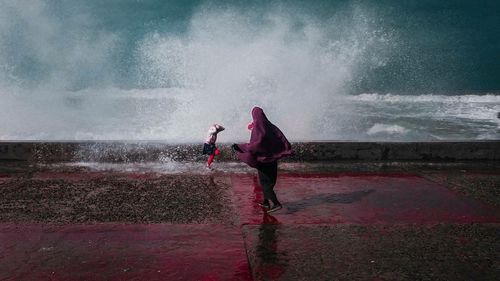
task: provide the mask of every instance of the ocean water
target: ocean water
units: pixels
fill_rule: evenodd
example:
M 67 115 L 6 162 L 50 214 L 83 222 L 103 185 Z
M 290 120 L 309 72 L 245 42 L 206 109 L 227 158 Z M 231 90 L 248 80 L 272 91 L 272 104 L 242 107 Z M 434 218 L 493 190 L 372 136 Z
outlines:
M 270 118 L 293 141 L 322 140 L 364 140 L 392 141 L 445 140 L 500 140 L 500 75 L 500 1 L 400 1 L 392 0 L 368 1 L 259 1 L 65 0 L 0 1 L 0 140 L 163 140 L 169 142 L 198 142 L 203 140 L 210 123 L 222 123 L 227 129 L 218 137 L 221 142 L 243 141 L 250 135 L 246 128 L 253 105 L 261 106 Z

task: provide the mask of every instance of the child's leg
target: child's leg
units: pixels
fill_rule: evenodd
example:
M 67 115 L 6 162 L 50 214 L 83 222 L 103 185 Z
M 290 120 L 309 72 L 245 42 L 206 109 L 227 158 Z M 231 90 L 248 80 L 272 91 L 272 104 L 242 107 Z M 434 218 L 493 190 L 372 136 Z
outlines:
M 216 155 L 220 155 L 220 151 L 219 149 L 215 149 L 214 154 L 209 155 L 208 161 L 207 162 L 207 166 L 210 166 L 212 162 L 213 162 Z
M 215 157 L 215 154 L 210 154 L 212 155 L 209 155 L 207 162 L 207 166 L 210 167 L 210 166 L 213 161 Z

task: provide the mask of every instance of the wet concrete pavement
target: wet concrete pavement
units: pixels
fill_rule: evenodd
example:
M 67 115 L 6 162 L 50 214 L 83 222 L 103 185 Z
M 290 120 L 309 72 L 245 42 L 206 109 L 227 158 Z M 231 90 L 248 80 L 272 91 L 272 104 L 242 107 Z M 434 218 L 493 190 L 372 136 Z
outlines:
M 252 280 L 249 273 L 249 268 L 240 232 L 237 228 L 221 225 L 107 224 L 83 225 L 65 225 L 17 224 L 13 225 L 3 224 L 0 229 L 1 254 L 0 276 L 1 280 Z
M 111 165 L 100 163 L 28 164 L 21 162 L 2 162 L 0 168 L 0 280 L 498 280 L 500 276 L 500 198 L 500 162 L 465 162 L 443 163 L 415 162 L 333 162 L 281 163 L 276 191 L 285 208 L 269 216 L 255 203 L 263 198 L 255 172 L 237 163 L 216 163 L 213 171 L 204 170 L 203 163 L 144 163 Z

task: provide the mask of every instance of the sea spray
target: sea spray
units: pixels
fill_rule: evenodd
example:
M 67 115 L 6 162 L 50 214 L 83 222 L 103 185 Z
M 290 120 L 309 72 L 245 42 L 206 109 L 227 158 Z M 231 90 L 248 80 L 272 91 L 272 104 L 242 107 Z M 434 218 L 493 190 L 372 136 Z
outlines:
M 256 105 L 263 107 L 270 118 L 287 132 L 291 139 L 317 139 L 316 132 L 337 126 L 345 120 L 338 118 L 325 124 L 324 116 L 330 111 L 343 112 L 349 109 L 339 107 L 335 101 L 347 93 L 348 84 L 355 77 L 356 67 L 363 60 L 366 50 L 388 42 L 385 34 L 368 25 L 367 17 L 359 7 L 350 7 L 347 11 L 354 17 L 348 20 L 332 18 L 329 26 L 308 15 L 295 16 L 281 9 L 272 9 L 257 16 L 240 9 L 203 6 L 193 12 L 186 32 L 177 35 L 165 32 L 162 25 L 144 34 L 129 57 L 136 62 L 131 71 L 137 78 L 137 88 L 125 89 L 108 83 L 117 70 L 108 70 L 120 42 L 120 34 L 102 30 L 96 36 L 70 37 L 72 23 L 67 31 L 42 1 L 38 1 L 39 7 L 31 9 L 29 15 L 44 24 L 41 28 L 34 23 L 22 25 L 22 45 L 38 64 L 48 69 L 32 76 L 41 76 L 35 85 L 25 86 L 13 84 L 20 89 L 4 91 L 3 115 L 15 116 L 17 112 L 23 111 L 17 122 L 1 129 L 0 136 L 5 139 L 121 139 L 165 140 L 172 142 L 198 141 L 209 122 L 220 122 L 230 129 L 221 136 L 221 141 L 246 140 L 245 125 L 250 119 L 250 109 Z M 38 49 L 28 45 L 28 39 L 42 42 Z M 24 11 L 24 5 L 11 3 L 16 11 Z M 84 14 L 79 17 L 91 21 L 91 14 Z M 29 38 L 34 33 L 41 33 L 40 38 Z M 80 34 L 86 34 L 85 24 L 83 30 L 74 30 Z M 45 37 L 55 38 L 55 45 Z M 63 37 L 68 37 L 67 43 L 62 44 Z M 328 138 L 342 138 L 331 134 Z M 7 33 L 12 34 L 13 30 L 7 28 Z M 29 78 L 23 73 L 22 80 Z M 86 83 L 92 84 L 81 88 Z
M 188 90 L 182 102 L 171 115 L 170 119 L 182 120 L 183 132 L 198 132 L 206 125 L 198 120 L 217 120 L 230 128 L 244 128 L 250 117 L 250 109 L 256 105 L 263 107 L 271 119 L 296 139 L 315 138 L 320 123 L 324 123 L 323 117 L 330 111 L 344 112 L 349 109 L 339 107 L 336 101 L 347 93 L 347 87 L 355 75 L 357 64 L 364 60 L 365 51 L 386 42 L 385 34 L 377 32 L 367 25 L 365 15 L 360 11 L 354 11 L 354 18 L 349 26 L 350 33 L 338 27 L 331 28 L 309 18 L 293 18 L 289 15 L 276 12 L 265 13 L 262 26 L 248 25 L 251 16 L 236 10 L 214 10 L 208 9 L 195 14 L 186 35 L 178 37 L 162 36 L 157 33 L 150 34 L 142 43 L 140 53 L 142 60 L 141 71 L 147 84 L 153 83 L 163 87 L 173 86 Z M 230 139 L 236 139 L 242 132 L 231 130 L 224 133 Z M 343 119 L 330 120 L 329 126 L 337 126 Z M 186 106 L 197 110 L 185 110 Z M 331 134 L 330 138 L 340 138 Z
M 0 4 L 0 139 L 23 140 L 163 140 L 169 142 L 197 142 L 203 139 L 208 123 L 221 122 L 228 128 L 220 138 L 221 143 L 247 139 L 246 125 L 253 105 L 262 105 L 271 120 L 279 125 L 291 140 L 385 140 L 500 139 L 498 112 L 498 48 L 497 1 L 486 1 L 481 5 L 450 1 L 386 1 L 369 3 L 361 1 L 307 1 L 245 2 L 149 1 L 113 1 L 41 0 L 25 1 L 4 0 Z M 406 128 L 405 134 L 381 132 L 368 134 L 376 124 Z

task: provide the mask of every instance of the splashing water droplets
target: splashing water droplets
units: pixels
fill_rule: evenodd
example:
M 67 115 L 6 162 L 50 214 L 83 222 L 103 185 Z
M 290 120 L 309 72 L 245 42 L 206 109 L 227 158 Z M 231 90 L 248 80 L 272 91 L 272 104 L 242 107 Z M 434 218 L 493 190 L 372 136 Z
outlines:
M 174 38 L 170 36 L 162 36 L 156 33 L 145 38 L 140 49 L 142 60 L 142 74 L 148 82 L 164 87 L 177 87 L 190 91 L 184 95 L 185 104 L 194 110 L 185 111 L 179 106 L 170 118 L 183 120 L 183 131 L 194 133 L 206 126 L 198 121 L 206 119 L 216 120 L 230 127 L 243 127 L 250 118 L 249 111 L 255 104 L 264 107 L 271 118 L 285 130 L 291 131 L 296 139 L 308 139 L 313 133 L 311 124 L 321 120 L 324 113 L 331 110 L 336 98 L 345 94 L 345 83 L 351 79 L 355 65 L 363 53 L 364 41 L 351 34 L 346 38 L 336 38 L 331 41 L 331 31 L 311 19 L 292 19 L 290 15 L 275 13 L 268 13 L 260 25 L 250 24 L 251 20 L 250 16 L 234 10 L 202 10 L 193 16 L 189 32 L 185 35 Z M 238 138 L 235 133 L 229 131 L 223 134 L 232 139 Z M 354 31 L 363 30 L 364 26 Z

